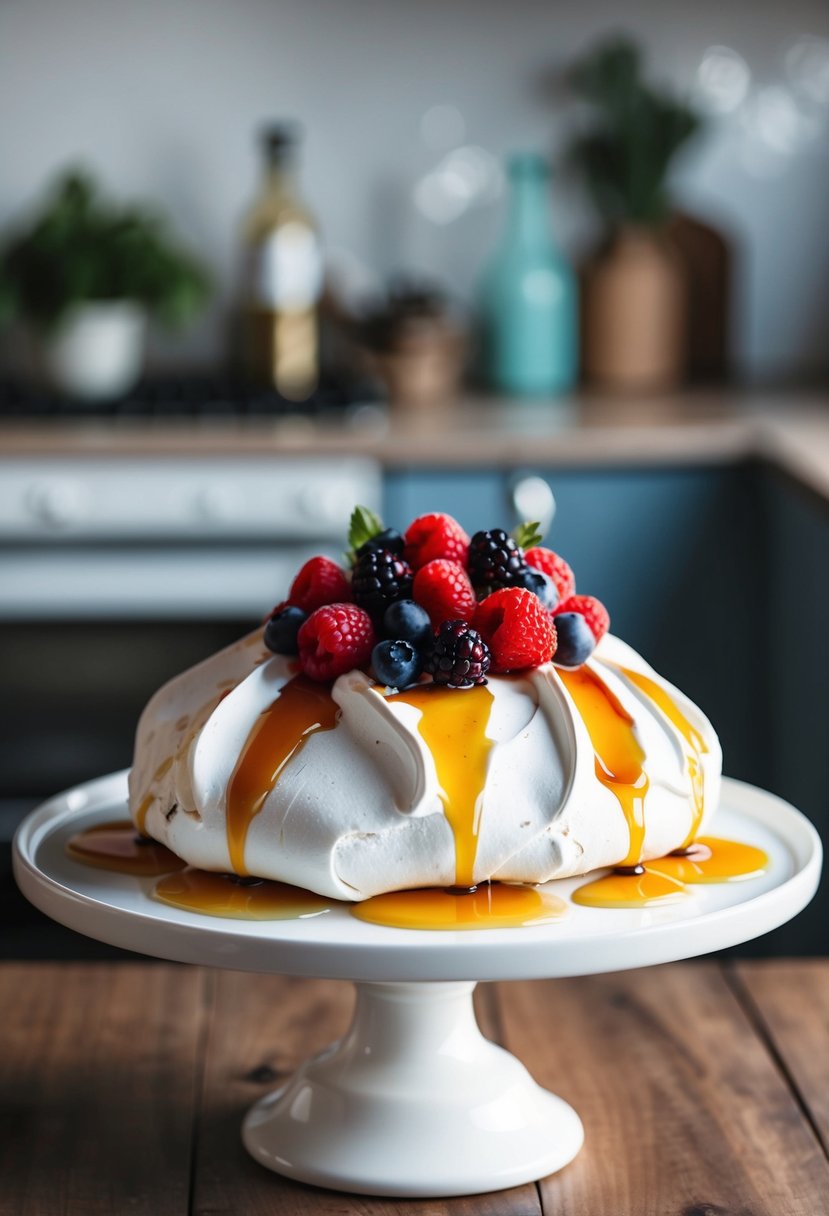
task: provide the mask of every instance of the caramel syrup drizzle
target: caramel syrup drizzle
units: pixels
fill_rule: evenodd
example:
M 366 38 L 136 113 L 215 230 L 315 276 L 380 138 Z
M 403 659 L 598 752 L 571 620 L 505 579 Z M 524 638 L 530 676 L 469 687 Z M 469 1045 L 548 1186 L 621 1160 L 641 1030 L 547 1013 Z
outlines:
M 704 771 L 702 757 L 709 752 L 702 735 L 691 723 L 664 689 L 655 681 L 642 673 L 623 667 L 618 667 L 623 676 L 648 697 L 679 733 L 685 745 L 683 749 L 686 769 L 691 787 L 692 820 L 690 829 L 681 847 L 686 848 L 694 841 L 703 817 L 704 807 Z
M 339 716 L 339 710 L 327 687 L 298 674 L 283 685 L 277 698 L 257 719 L 244 745 L 228 784 L 226 817 L 228 846 L 231 868 L 237 874 L 246 876 L 249 872 L 245 864 L 245 847 L 250 824 L 275 786 L 288 761 L 298 754 L 313 734 L 334 729 Z
M 389 695 L 388 701 L 408 704 L 420 710 L 417 728 L 434 759 L 442 805 L 453 834 L 455 846 L 455 885 L 459 888 L 472 888 L 475 882 L 474 873 L 486 776 L 492 745 L 486 734 L 494 698 L 488 686 L 480 685 L 460 691 L 434 685 L 424 685 Z
M 614 694 L 593 670 L 586 665 L 574 670 L 557 669 L 557 673 L 572 699 L 587 729 L 594 750 L 596 777 L 617 799 L 627 822 L 629 833 L 629 847 L 626 856 L 619 864 L 625 866 L 637 865 L 641 858 L 645 836 L 645 800 L 650 782 L 644 768 L 645 754 L 635 734 L 633 720 Z

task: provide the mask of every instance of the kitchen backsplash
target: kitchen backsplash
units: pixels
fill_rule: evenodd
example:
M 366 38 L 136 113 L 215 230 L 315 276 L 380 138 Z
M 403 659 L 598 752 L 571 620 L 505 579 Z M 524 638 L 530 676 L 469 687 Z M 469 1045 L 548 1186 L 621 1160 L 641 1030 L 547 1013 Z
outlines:
M 499 0 L 314 0 L 177 0 L 113 6 L 106 0 L 28 0 L 0 6 L 0 163 L 0 226 L 21 212 L 60 166 L 85 162 L 115 191 L 158 200 L 218 275 L 220 293 L 205 321 L 174 346 L 155 343 L 155 361 L 211 363 L 227 340 L 228 318 L 239 271 L 238 225 L 258 180 L 255 131 L 265 119 L 293 117 L 305 128 L 303 192 L 321 225 L 329 258 L 353 287 L 402 269 L 438 276 L 455 293 L 470 298 L 503 223 L 499 170 L 504 153 L 525 147 L 557 156 L 567 137 L 556 81 L 562 67 L 597 39 L 619 28 L 619 8 L 611 1 L 514 0 L 507 10 Z M 823 0 L 681 5 L 639 0 L 626 8 L 626 30 L 643 44 L 653 76 L 693 93 L 714 117 L 711 133 L 683 158 L 677 177 L 685 206 L 732 236 L 737 258 L 736 366 L 753 380 L 801 378 L 825 371 L 829 339 L 829 138 L 829 11 Z M 553 175 L 555 237 L 575 257 L 592 237 L 588 209 L 574 183 Z

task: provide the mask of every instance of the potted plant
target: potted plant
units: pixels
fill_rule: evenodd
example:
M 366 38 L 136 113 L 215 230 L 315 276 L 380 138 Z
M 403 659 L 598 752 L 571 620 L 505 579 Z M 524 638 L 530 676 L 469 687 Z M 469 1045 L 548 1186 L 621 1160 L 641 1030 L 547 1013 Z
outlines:
M 170 329 L 187 323 L 201 310 L 210 290 L 205 268 L 175 243 L 161 218 L 145 208 L 120 206 L 104 200 L 91 177 L 75 170 L 63 177 L 42 208 L 24 229 L 10 236 L 0 251 L 0 304 L 5 315 L 21 321 L 32 334 L 39 372 L 60 392 L 91 401 L 115 398 L 130 390 L 141 375 L 147 323 L 151 317 Z
M 639 50 L 631 41 L 620 37 L 602 45 L 575 65 L 568 76 L 571 90 L 585 105 L 587 124 L 570 145 L 570 158 L 579 171 L 605 228 L 604 241 L 584 267 L 583 366 L 587 378 L 608 386 L 632 389 L 671 387 L 682 378 L 685 354 L 685 286 L 682 260 L 668 233 L 671 206 L 666 177 L 677 152 L 698 129 L 701 121 L 687 105 L 644 81 Z

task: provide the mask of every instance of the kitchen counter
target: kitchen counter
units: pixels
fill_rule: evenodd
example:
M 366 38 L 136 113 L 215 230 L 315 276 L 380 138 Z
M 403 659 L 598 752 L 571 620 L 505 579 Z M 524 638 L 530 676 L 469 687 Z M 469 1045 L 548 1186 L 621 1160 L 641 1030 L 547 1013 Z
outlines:
M 18 1216 L 50 1216 L 62 1212 L 221 1216 L 241 1212 L 378 1216 L 539 1216 L 567 1211 L 602 1216 L 819 1216 L 829 1193 L 829 960 L 695 963 L 572 980 L 480 985 L 475 998 L 484 1032 L 519 1055 L 539 1082 L 553 1088 L 576 1107 L 585 1122 L 586 1144 L 572 1165 L 539 1183 L 470 1199 L 411 1201 L 345 1196 L 287 1181 L 255 1164 L 242 1149 L 238 1128 L 246 1107 L 287 1075 L 300 1059 L 345 1030 L 353 997 L 348 984 L 204 970 L 157 963 L 7 964 L 0 967 L 0 1015 L 5 1045 L 1 1060 L 0 1213 Z
M 829 393 L 750 394 L 717 389 L 643 399 L 612 398 L 588 395 L 556 402 L 526 402 L 470 397 L 448 409 L 400 416 L 367 406 L 353 411 L 342 421 L 316 421 L 293 416 L 273 420 L 262 418 L 133 419 L 3 420 L 0 424 L 0 456 L 177 457 L 357 454 L 371 456 L 387 467 L 516 467 L 530 463 L 552 467 L 720 464 L 755 457 L 775 464 L 824 497 L 829 499 Z

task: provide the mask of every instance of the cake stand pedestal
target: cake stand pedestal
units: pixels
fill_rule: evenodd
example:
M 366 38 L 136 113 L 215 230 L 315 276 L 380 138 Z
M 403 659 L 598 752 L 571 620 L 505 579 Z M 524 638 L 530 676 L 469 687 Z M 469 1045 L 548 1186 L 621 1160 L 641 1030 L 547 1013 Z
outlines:
M 639 910 L 590 909 L 571 904 L 567 918 L 554 924 L 516 929 L 429 932 L 386 928 L 355 919 L 342 904 L 319 916 L 289 921 L 243 921 L 210 917 L 169 907 L 152 898 L 153 881 L 84 866 L 65 854 L 67 840 L 75 832 L 126 815 L 126 774 L 120 773 L 91 782 L 52 799 L 27 817 L 14 839 L 14 869 L 20 889 L 39 909 L 77 931 L 121 947 L 178 961 L 237 969 L 352 980 L 358 986 L 354 1020 L 345 1037 L 304 1064 L 286 1086 L 255 1104 L 243 1122 L 243 1141 L 254 1157 L 270 1169 L 310 1183 L 360 1193 L 418 1197 L 448 1196 L 497 1190 L 540 1178 L 572 1161 L 584 1139 L 580 1118 L 566 1102 L 539 1087 L 516 1058 L 480 1035 L 471 1005 L 475 981 L 575 976 L 638 967 L 690 957 L 757 937 L 796 915 L 813 896 L 820 875 L 821 845 L 815 829 L 798 811 L 769 794 L 728 780 L 709 834 L 735 838 L 766 850 L 770 860 L 766 873 L 745 881 L 696 887 L 680 904 Z M 565 901 L 584 878 L 550 884 Z M 550 1010 L 550 1034 L 555 1036 L 555 1009 Z
M 481 1036 L 472 1007 L 473 982 L 455 983 L 359 984 L 353 1024 L 343 1039 L 302 1066 L 287 1086 L 254 1105 L 244 1121 L 242 1135 L 247 1148 L 263 1165 L 293 1177 L 342 1190 L 415 1196 L 456 1195 L 501 1189 L 545 1176 L 571 1161 L 583 1143 L 583 1127 L 577 1114 L 566 1102 L 540 1088 L 516 1057 Z

